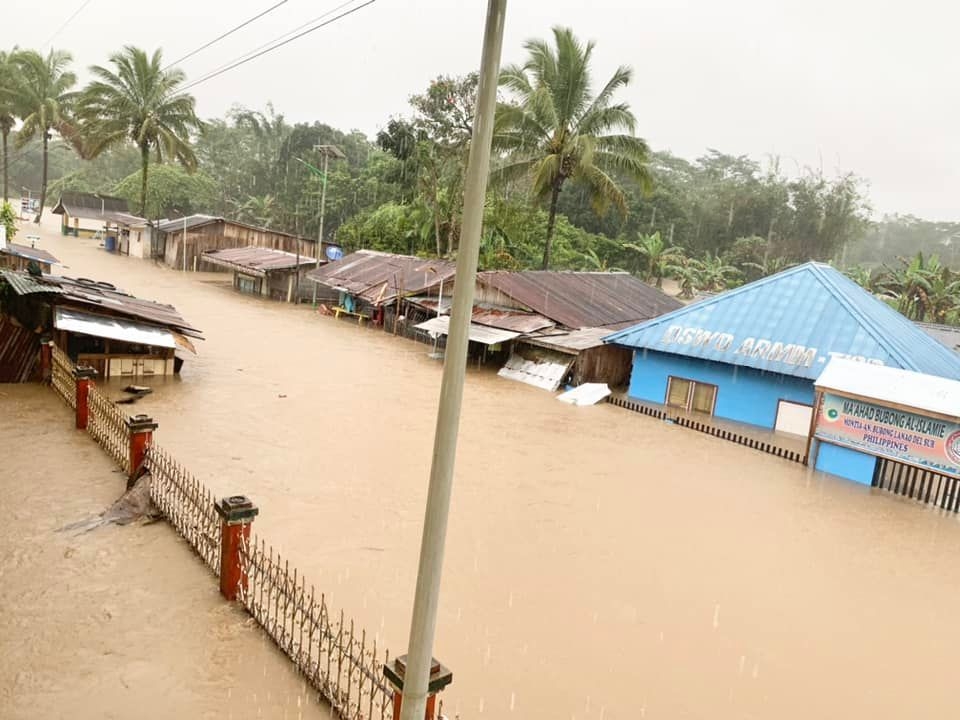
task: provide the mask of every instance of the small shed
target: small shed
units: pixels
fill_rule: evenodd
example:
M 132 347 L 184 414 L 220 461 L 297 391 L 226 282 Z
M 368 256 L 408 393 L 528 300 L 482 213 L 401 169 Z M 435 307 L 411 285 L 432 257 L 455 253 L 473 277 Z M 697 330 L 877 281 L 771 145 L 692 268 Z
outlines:
M 47 251 L 36 247 L 7 242 L 1 242 L 0 247 L 0 268 L 15 270 L 27 270 L 31 262 L 35 262 L 43 273 L 50 273 L 52 266 L 59 263 L 58 259 Z
M 61 215 L 61 234 L 79 237 L 94 237 L 98 232 L 104 235 L 104 247 L 110 252 L 119 252 L 124 243 L 129 241 L 130 230 L 134 226 L 143 226 L 146 220 L 130 213 L 126 199 L 97 194 L 77 192 L 63 192 L 51 213 Z
M 317 240 L 274 229 L 260 227 L 223 217 L 200 214 L 194 214 L 182 218 L 162 220 L 157 224 L 156 255 L 172 268 L 183 270 L 216 270 L 224 267 L 212 264 L 202 268 L 200 264 L 205 252 L 230 248 L 256 247 L 284 251 L 325 262 L 330 254 L 335 255 L 340 246 L 325 241 L 318 246 Z
M 625 348 L 606 344 L 603 339 L 610 334 L 609 328 L 584 328 L 570 331 L 546 331 L 525 336 L 515 352 L 527 359 L 537 358 L 541 361 L 565 367 L 568 371 L 561 379 L 567 378 L 572 385 L 576 386 L 586 383 L 603 383 L 611 387 L 627 386 L 630 377 L 632 361 L 632 352 Z
M 317 260 L 308 256 L 298 255 L 284 251 L 257 247 L 243 247 L 208 251 L 203 253 L 202 258 L 204 262 L 227 268 L 233 271 L 235 288 L 241 292 L 292 302 L 304 278 L 306 271 L 317 265 Z
M 810 462 L 817 469 L 861 483 L 881 486 L 888 477 L 898 477 L 897 487 L 912 488 L 907 494 L 919 499 L 915 492 L 926 479 L 932 480 L 929 494 L 946 490 L 943 478 L 960 479 L 960 381 L 897 368 L 859 363 L 847 359 L 833 358 L 815 382 L 817 397 L 817 412 L 814 423 Z M 954 506 L 960 504 L 960 498 L 950 499 Z

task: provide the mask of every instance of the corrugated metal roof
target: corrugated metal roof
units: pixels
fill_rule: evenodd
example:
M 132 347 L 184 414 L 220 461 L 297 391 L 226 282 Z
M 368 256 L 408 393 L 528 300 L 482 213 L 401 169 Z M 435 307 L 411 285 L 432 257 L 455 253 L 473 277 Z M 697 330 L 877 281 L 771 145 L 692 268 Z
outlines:
M 949 326 L 940 324 L 921 322 L 915 322 L 916 325 L 933 338 L 948 348 L 954 351 L 960 352 L 960 327 Z
M 0 276 L 13 290 L 17 295 L 25 295 L 35 293 L 49 293 L 58 294 L 62 292 L 61 288 L 56 284 L 50 282 L 46 282 L 43 277 L 39 278 L 32 276 L 25 272 L 21 272 L 8 270 L 0 270 Z
M 535 345 L 570 353 L 576 354 L 584 350 L 604 345 L 604 338 L 610 335 L 610 328 L 584 328 L 568 332 L 545 332 L 524 338 L 524 342 Z
M 554 327 L 554 322 L 538 314 L 506 308 L 500 308 L 485 304 L 477 303 L 473 307 L 472 322 L 497 328 L 514 331 L 525 334 Z M 432 297 L 422 296 L 407 299 L 412 303 L 433 312 L 437 312 L 438 300 Z M 440 304 L 442 313 L 449 314 L 452 305 L 451 298 L 444 297 Z
M 426 259 L 367 250 L 360 250 L 308 273 L 306 278 L 329 287 L 346 292 L 375 304 L 386 304 L 400 295 L 407 296 L 422 293 L 452 279 L 457 269 L 453 263 L 436 259 Z
M 34 260 L 39 263 L 54 264 L 59 264 L 59 260 L 50 253 L 43 249 L 12 243 L 7 243 L 5 247 L 0 248 L 0 252 L 30 260 Z
M 199 228 L 210 224 L 221 223 L 247 229 L 295 239 L 316 245 L 316 238 L 310 238 L 279 230 L 250 224 L 220 216 L 213 216 L 202 214 L 192 214 L 185 218 L 161 219 L 156 226 L 161 232 L 175 234 L 182 231 L 186 220 L 187 230 Z M 322 244 L 324 248 L 331 246 L 340 247 L 336 244 L 325 240 Z
M 574 361 L 574 358 L 559 354 L 550 354 L 535 358 L 526 358 L 514 352 L 498 373 L 499 376 L 550 391 L 556 391 Z
M 297 255 L 286 251 L 250 246 L 251 247 L 229 248 L 202 252 L 202 259 L 215 264 L 229 267 L 260 276 L 272 271 L 285 270 L 291 270 L 297 267 L 311 267 L 317 265 L 317 260 L 305 254 Z
M 936 414 L 951 419 L 960 418 L 960 381 L 890 367 L 878 366 L 865 366 L 857 362 L 837 358 L 830 361 L 815 383 L 817 389 L 830 390 L 876 400 L 881 404 L 890 403 Z
M 112 317 L 87 313 L 64 307 L 57 307 L 54 318 L 54 326 L 59 329 L 82 334 L 156 347 L 175 348 L 177 344 L 173 335 L 169 330 L 153 326 Z
M 478 274 L 478 282 L 493 288 L 533 311 L 569 328 L 621 326 L 653 318 L 682 306 L 682 303 L 626 273 L 528 271 L 524 272 L 490 271 Z
M 125 199 L 97 194 L 74 192 L 64 192 L 51 212 L 55 214 L 65 214 L 71 217 L 99 220 L 121 224 L 130 225 L 145 224 L 147 220 L 129 213 L 128 205 Z
M 477 324 L 471 322 L 469 332 L 469 340 L 487 345 L 492 345 L 508 341 L 520 336 L 520 333 L 508 331 Z M 435 317 L 414 326 L 414 327 L 434 335 L 438 334 L 449 335 L 449 316 L 442 316 Z
M 960 357 L 916 327 L 912 322 L 863 289 L 834 268 L 818 263 L 807 263 L 608 336 L 605 341 L 639 349 L 649 349 L 812 379 L 817 378 L 832 355 L 852 356 L 871 362 L 947 377 L 960 378 Z

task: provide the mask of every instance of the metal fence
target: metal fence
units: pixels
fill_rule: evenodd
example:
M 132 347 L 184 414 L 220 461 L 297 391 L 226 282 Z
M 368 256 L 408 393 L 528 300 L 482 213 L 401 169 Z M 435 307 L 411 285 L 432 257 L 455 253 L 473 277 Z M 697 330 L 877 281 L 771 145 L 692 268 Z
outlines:
M 367 638 L 366 631 L 356 629 L 353 621 L 346 622 L 342 609 L 337 617 L 331 617 L 323 593 L 318 598 L 312 585 L 308 587 L 303 577 L 269 546 L 254 537 L 241 545 L 241 561 L 247 575 L 247 587 L 240 586 L 238 599 L 306 678 L 330 704 L 339 717 L 349 720 L 385 720 L 392 717 L 393 690 L 382 676 L 382 666 L 390 660 L 388 651 L 379 659 L 376 639 Z
M 56 346 L 52 345 L 51 385 L 60 397 L 72 408 L 76 409 L 76 381 L 74 375 L 74 364 L 66 354 Z
M 955 478 L 929 470 L 904 464 L 888 458 L 878 458 L 876 463 L 871 485 L 875 487 L 953 512 L 960 512 L 960 479 Z
M 87 430 L 90 434 L 124 471 L 129 474 L 132 470 L 130 466 L 130 430 L 127 424 L 127 419 L 116 404 L 107 398 L 105 394 L 100 391 L 95 384 L 91 383 L 89 387 L 87 400 L 89 413 Z
M 216 574 L 220 573 L 220 538 L 221 532 L 220 519 L 215 510 L 215 498 L 211 492 L 168 453 L 156 444 L 151 444 L 146 451 L 145 465 L 151 475 L 151 496 L 155 505 L 160 509 L 170 523 Z

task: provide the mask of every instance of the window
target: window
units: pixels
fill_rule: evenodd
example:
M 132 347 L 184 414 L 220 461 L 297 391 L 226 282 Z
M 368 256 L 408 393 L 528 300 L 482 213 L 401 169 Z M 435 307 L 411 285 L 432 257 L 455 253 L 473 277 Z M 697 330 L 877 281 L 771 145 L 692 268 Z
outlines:
M 713 415 L 718 388 L 714 385 L 671 376 L 668 380 L 666 402 L 668 406 L 684 410 L 697 412 L 709 415 Z

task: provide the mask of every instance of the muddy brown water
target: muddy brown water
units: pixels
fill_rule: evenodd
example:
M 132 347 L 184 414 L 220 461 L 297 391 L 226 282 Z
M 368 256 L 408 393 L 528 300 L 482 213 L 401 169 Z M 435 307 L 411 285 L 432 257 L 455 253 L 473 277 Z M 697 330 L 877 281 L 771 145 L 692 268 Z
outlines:
M 800 466 L 606 405 L 569 408 L 548 394 L 475 369 L 468 374 L 435 654 L 455 672 L 443 706 L 450 717 L 592 718 L 935 718 L 955 715 L 953 689 L 960 630 L 954 607 L 960 576 L 958 519 L 864 487 L 809 472 Z M 178 379 L 152 381 L 155 392 L 133 407 L 160 422 L 156 438 L 218 494 L 248 493 L 262 508 L 254 529 L 291 559 L 326 596 L 397 654 L 406 645 L 440 374 L 427 346 L 232 291 L 226 274 L 178 273 L 146 261 L 108 255 L 89 241 L 44 234 L 44 245 L 71 266 L 64 273 L 93 277 L 177 306 L 207 337 Z M 165 572 L 177 575 L 183 557 L 170 557 Z

